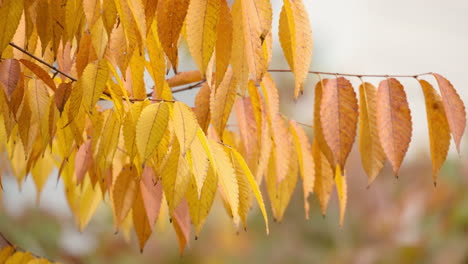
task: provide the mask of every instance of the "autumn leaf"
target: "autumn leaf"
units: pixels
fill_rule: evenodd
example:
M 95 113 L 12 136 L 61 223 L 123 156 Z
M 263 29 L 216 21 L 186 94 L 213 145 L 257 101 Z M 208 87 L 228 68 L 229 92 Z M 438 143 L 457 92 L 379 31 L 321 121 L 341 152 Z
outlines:
M 429 82 L 420 79 L 420 84 L 424 94 L 425 100 L 427 117 L 429 136 L 433 176 L 434 184 L 436 184 L 438 174 L 447 156 L 450 144 L 450 130 L 449 125 L 444 108 L 443 102 L 440 95 L 435 90 Z
M 221 0 L 191 0 L 188 8 L 186 20 L 187 34 L 187 40 L 190 51 L 203 76 L 214 50 L 216 42 L 216 27 L 219 19 Z
M 377 123 L 376 111 L 377 89 L 371 84 L 366 82 L 359 86 L 359 103 L 359 147 L 362 165 L 368 176 L 368 184 L 371 184 L 383 167 L 386 159 L 385 154 L 383 151 L 379 138 Z
M 466 123 L 466 114 L 465 107 L 463 102 L 451 83 L 441 75 L 434 73 L 433 75 L 436 79 L 438 83 L 441 92 L 442 100 L 450 129 L 454 139 L 458 152 L 460 152 L 460 143 L 465 129 Z
M 358 106 L 355 92 L 350 82 L 346 79 L 342 77 L 331 79 L 324 80 L 324 88 L 320 106 L 320 118 L 324 137 L 333 155 L 334 165 L 338 165 L 342 168 L 344 168 L 345 163 L 355 139 L 358 115 Z
M 377 119 L 377 125 L 381 144 L 386 155 L 392 165 L 394 173 L 397 177 L 400 166 L 409 146 L 411 140 L 412 128 L 411 115 L 404 89 L 398 80 L 390 77 L 389 79 L 382 81 L 379 85 L 377 96 L 377 107 L 376 111 Z
M 225 128 L 233 106 L 235 99 L 237 88 L 237 81 L 233 74 L 232 70 L 229 69 L 220 85 L 215 89 L 211 89 L 210 103 L 210 107 L 211 121 L 219 137 L 222 137 L 223 132 Z
M 179 141 L 182 155 L 185 155 L 185 153 L 190 147 L 196 135 L 197 129 L 199 128 L 197 120 L 192 110 L 186 105 L 180 102 L 174 102 L 174 118 L 173 120 L 175 133 Z
M 40 67 L 36 64 L 32 62 L 22 59 L 19 61 L 30 70 L 45 83 L 49 87 L 54 91 L 56 90 L 56 86 L 53 80 L 45 70 Z
M 299 95 L 303 93 L 304 89 L 304 83 L 307 76 L 312 55 L 312 33 L 308 16 L 302 0 L 285 0 L 280 14 L 279 31 L 279 37 L 284 54 L 289 65 L 295 76 L 295 81 L 294 98 L 297 99 Z
M 0 55 L 4 51 L 13 37 L 18 26 L 23 12 L 23 4 L 24 6 L 23 0 L 3 0 L 0 6 Z M 0 72 L 4 72 L 1 68 Z
M 144 108 L 141 113 L 136 126 L 136 144 L 139 154 L 143 161 L 147 160 L 154 152 L 159 143 L 162 139 L 168 125 L 169 113 L 169 106 L 165 103 L 159 103 L 155 104 L 152 104 Z
M 97 64 L 92 63 L 88 65 L 84 70 L 82 78 L 82 89 L 90 92 L 83 93 L 83 101 L 82 103 L 87 111 L 91 112 L 94 108 L 101 95 L 104 90 L 107 81 L 108 75 L 108 68 L 107 64 L 104 60 Z
M 10 99 L 18 84 L 20 77 L 20 66 L 18 61 L 14 59 L 5 59 L 7 60 L 2 60 L 0 63 L 0 82 L 2 85 L 6 95 L 8 99 Z

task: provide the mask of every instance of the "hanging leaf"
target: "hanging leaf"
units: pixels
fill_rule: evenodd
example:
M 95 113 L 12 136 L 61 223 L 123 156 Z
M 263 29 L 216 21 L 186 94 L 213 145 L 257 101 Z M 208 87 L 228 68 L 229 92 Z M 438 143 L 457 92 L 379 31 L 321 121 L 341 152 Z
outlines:
M 7 96 L 7 97 L 9 101 L 11 97 L 17 86 L 20 79 L 20 66 L 18 61 L 14 59 L 7 59 L 0 61 L 0 82 Z
M 306 219 L 310 218 L 309 217 L 309 207 L 308 197 L 310 193 L 312 193 L 314 188 L 315 172 L 314 160 L 312 154 L 312 148 L 307 136 L 304 130 L 299 124 L 292 120 L 290 120 L 289 124 L 291 133 L 295 147 L 297 157 L 298 157 L 299 166 L 299 170 L 303 183 L 303 188 L 304 206 Z
M 397 177 L 400 166 L 409 146 L 411 140 L 412 128 L 411 115 L 404 89 L 398 80 L 391 78 L 381 82 L 379 85 L 377 97 L 377 107 L 376 111 L 377 119 L 377 125 L 381 144 L 386 155 L 392 165 L 394 173 Z
M 140 183 L 140 191 L 144 204 L 145 209 L 149 224 L 152 229 L 159 215 L 160 210 L 163 196 L 162 184 L 159 182 L 155 183 L 155 177 L 153 169 L 148 166 L 144 167 Z
M 181 29 L 186 16 L 189 4 L 189 0 L 167 0 L 158 2 L 157 9 L 157 27 L 160 41 L 165 52 L 168 58 L 172 65 L 174 72 L 177 72 L 178 58 L 178 42 Z
M 333 178 L 334 176 L 333 171 L 327 159 L 321 150 L 320 150 L 318 142 L 314 139 L 312 146 L 312 154 L 314 159 L 315 175 L 314 192 L 317 196 L 321 207 L 322 215 L 325 215 L 328 204 L 333 186 L 334 183 Z
M 123 167 L 121 171 L 117 177 L 111 189 L 111 198 L 115 220 L 115 227 L 116 231 L 118 231 L 128 214 L 130 210 L 133 206 L 137 192 L 136 177 L 135 178 L 136 169 L 131 167 L 127 165 L 128 166 Z
M 220 85 L 215 89 L 211 89 L 210 106 L 211 120 L 214 127 L 219 137 L 222 137 L 225 128 L 231 112 L 235 99 L 237 87 L 237 81 L 233 74 L 232 70 L 228 69 L 224 78 Z
M 53 80 L 45 70 L 40 67 L 36 64 L 32 62 L 22 59 L 19 61 L 30 70 L 38 77 L 49 87 L 54 91 L 56 90 L 56 86 Z
M 429 135 L 432 166 L 434 185 L 436 184 L 438 174 L 447 156 L 450 144 L 450 132 L 449 125 L 444 108 L 443 102 L 440 95 L 435 90 L 429 82 L 420 79 L 420 84 L 424 94 L 426 107 L 427 118 Z
M 340 166 L 338 165 L 334 179 L 335 179 L 336 186 L 338 195 L 340 210 L 340 226 L 343 226 L 344 217 L 347 203 L 347 186 L 346 177 L 344 173 L 342 174 Z
M 144 162 L 151 156 L 152 156 L 156 148 L 163 137 L 168 125 L 169 113 L 169 106 L 165 103 L 158 103 L 156 104 L 152 104 L 143 109 L 136 125 L 136 145 L 140 156 Z
M 82 89 L 87 92 L 83 93 L 83 101 L 82 103 L 87 111 L 92 112 L 96 104 L 104 90 L 107 81 L 108 75 L 108 67 L 106 61 L 102 60 L 99 64 L 92 63 L 87 66 L 84 70 L 83 75 L 81 81 Z
M 231 11 L 228 5 L 226 0 L 220 0 L 219 18 L 216 29 L 216 39 L 215 52 L 216 56 L 215 60 L 216 68 L 216 87 L 220 84 L 223 79 L 226 72 L 231 59 L 233 36 L 233 25 Z
M 382 169 L 385 162 L 385 154 L 383 151 L 379 138 L 377 123 L 376 111 L 377 89 L 372 84 L 365 82 L 359 88 L 360 101 L 359 108 L 359 147 L 362 165 L 368 176 L 368 185 L 370 185 Z
M 333 155 L 334 166 L 338 165 L 342 168 L 344 168 L 345 163 L 355 139 L 358 115 L 358 106 L 355 92 L 350 82 L 346 79 L 342 77 L 331 79 L 324 80 L 324 87 L 320 108 L 320 118 L 324 137 Z
M 187 105 L 180 102 L 175 102 L 173 111 L 174 113 L 174 119 L 173 121 L 175 134 L 178 138 L 182 155 L 185 155 L 185 153 L 190 147 L 196 135 L 197 130 L 199 127 L 195 116 L 191 109 Z
M 71 95 L 72 91 L 72 84 L 70 83 L 61 83 L 56 90 L 54 100 L 55 100 L 55 104 L 61 115 L 65 107 L 65 105 L 69 99 Z
M 210 60 L 214 50 L 216 41 L 216 27 L 219 19 L 221 0 L 191 0 L 187 13 L 186 23 L 187 33 L 187 40 L 190 51 L 198 67 L 204 76 L 207 66 Z
M 18 26 L 23 12 L 23 0 L 3 0 L 0 6 L 0 55 L 8 45 L 10 41 L 13 37 Z M 0 72 L 4 72 L 1 68 Z
M 460 143 L 465 129 L 466 123 L 466 114 L 465 107 L 463 102 L 451 83 L 441 75 L 434 73 L 433 75 L 437 81 L 441 92 L 442 100 L 449 125 L 452 134 L 458 151 L 460 154 Z
M 304 89 L 304 83 L 308 74 L 310 64 L 312 55 L 312 33 L 308 16 L 302 0 L 285 0 L 280 14 L 279 31 L 279 37 L 284 54 L 291 69 L 295 76 L 295 81 L 294 98 L 297 99 L 299 95 L 303 93 Z

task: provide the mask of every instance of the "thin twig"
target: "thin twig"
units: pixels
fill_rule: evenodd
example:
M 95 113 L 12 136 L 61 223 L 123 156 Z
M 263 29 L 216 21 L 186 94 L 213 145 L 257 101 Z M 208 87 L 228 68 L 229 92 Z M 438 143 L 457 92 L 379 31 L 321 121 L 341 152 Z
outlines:
M 197 82 L 192 85 L 185 87 L 177 89 L 172 90 L 172 93 L 176 93 L 181 92 L 188 90 L 190 90 L 195 88 L 202 87 L 200 86 L 206 82 L 206 80 L 202 80 L 202 81 Z
M 307 73 L 320 75 L 321 74 L 327 75 L 344 76 L 355 77 L 360 78 L 365 77 L 386 78 L 416 78 L 420 76 L 427 75 L 432 75 L 433 73 L 431 72 L 423 73 L 412 75 L 402 75 L 382 74 L 359 74 L 339 73 L 328 72 L 314 71 L 307 71 L 309 72 Z M 292 72 L 292 70 L 273 69 L 269 69 L 268 72 Z
M 72 81 L 76 82 L 77 80 L 77 79 L 61 71 L 52 65 L 39 58 L 33 54 L 22 48 L 18 46 L 12 42 L 9 42 L 9 45 L 13 47 L 31 57 L 37 61 L 48 67 L 53 70 L 57 73 L 59 73 Z

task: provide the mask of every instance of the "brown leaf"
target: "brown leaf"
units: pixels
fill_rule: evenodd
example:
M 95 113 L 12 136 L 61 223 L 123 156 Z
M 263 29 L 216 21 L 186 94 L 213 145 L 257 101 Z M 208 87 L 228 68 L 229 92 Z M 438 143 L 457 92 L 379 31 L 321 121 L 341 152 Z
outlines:
M 63 111 L 66 103 L 70 97 L 72 90 L 72 84 L 70 83 L 61 83 L 58 87 L 55 93 L 55 102 L 56 106 L 60 113 L 60 115 Z
M 7 97 L 9 101 L 13 93 L 16 88 L 20 78 L 20 66 L 18 60 L 14 59 L 5 59 L 0 62 L 0 82 L 3 86 L 3 88 L 7 96 Z
M 381 82 L 380 82 L 377 95 L 377 125 L 380 139 L 383 149 L 393 168 L 394 174 L 397 176 L 403 159 L 408 149 L 411 140 L 412 130 L 411 113 L 408 104 L 406 94 L 403 87 L 397 79 L 390 78 Z
M 203 131 L 206 133 L 210 122 L 211 117 L 210 112 L 210 95 L 211 91 L 209 86 L 207 82 L 205 82 L 202 86 L 200 90 L 198 92 L 195 99 L 195 105 L 194 112 L 197 118 L 199 124 Z
M 42 68 L 38 65 L 30 61 L 29 61 L 22 59 L 19 61 L 38 77 L 49 87 L 54 91 L 56 90 L 56 86 L 51 76 Z
M 419 80 L 424 94 L 426 107 L 431 154 L 433 175 L 434 185 L 436 182 L 439 171 L 443 164 L 446 158 L 450 144 L 450 131 L 448 122 L 441 97 L 427 81 Z
M 460 154 L 460 143 L 465 129 L 466 123 L 466 114 L 465 107 L 463 102 L 451 83 L 446 79 L 442 76 L 434 72 L 433 75 L 436 79 L 438 83 L 439 88 L 441 92 L 442 100 L 450 129 L 454 139 L 458 151 Z
M 355 139 L 358 115 L 358 106 L 355 92 L 350 82 L 346 79 L 342 77 L 331 79 L 324 80 L 324 89 L 320 109 L 320 116 L 324 137 L 333 154 L 334 160 L 334 166 L 338 165 L 342 168 L 344 168 L 345 163 Z

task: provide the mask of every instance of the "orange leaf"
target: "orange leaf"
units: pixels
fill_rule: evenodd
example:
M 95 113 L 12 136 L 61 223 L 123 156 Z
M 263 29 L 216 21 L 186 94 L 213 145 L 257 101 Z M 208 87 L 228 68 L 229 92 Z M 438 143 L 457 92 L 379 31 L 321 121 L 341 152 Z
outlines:
M 144 247 L 147 241 L 152 233 L 152 224 L 149 220 L 145 209 L 144 198 L 140 189 L 138 187 L 137 190 L 136 197 L 133 205 L 132 212 L 133 224 L 139 241 L 140 251 L 143 252 Z
M 194 112 L 197 118 L 199 124 L 203 131 L 206 133 L 210 122 L 211 117 L 210 114 L 210 97 L 211 91 L 209 85 L 205 82 L 197 94 L 195 100 L 195 105 Z
M 163 192 L 161 183 L 155 183 L 155 177 L 153 169 L 149 166 L 145 166 L 142 175 L 142 180 L 140 181 L 140 185 L 141 193 L 144 204 L 146 211 L 147 216 L 151 227 L 152 228 L 158 217 L 161 206 Z
M 315 87 L 314 104 L 314 115 L 313 128 L 314 142 L 316 142 L 318 149 L 324 154 L 328 161 L 329 166 L 333 161 L 333 155 L 328 145 L 325 140 L 323 132 L 321 119 L 320 114 L 320 110 L 322 101 L 323 87 L 323 81 L 319 81 Z
M 334 182 L 333 177 L 333 171 L 327 159 L 323 153 L 320 149 L 317 140 L 314 140 L 312 144 L 312 153 L 314 161 L 315 171 L 315 175 L 314 192 L 317 196 L 320 204 L 321 210 L 323 215 L 325 215 L 328 204 L 333 186 Z
M 438 173 L 446 158 L 450 144 L 450 131 L 448 122 L 441 97 L 427 81 L 419 80 L 424 94 L 426 107 L 429 135 L 432 165 L 434 185 L 436 183 Z
M 441 75 L 434 73 L 432 74 L 436 79 L 438 83 L 439 88 L 441 92 L 442 100 L 445 110 L 447 117 L 448 123 L 456 145 L 458 151 L 460 154 L 460 143 L 465 129 L 466 123 L 466 116 L 465 107 L 463 102 L 451 83 Z
M 178 238 L 180 250 L 181 256 L 185 247 L 188 243 L 191 229 L 190 222 L 190 218 L 188 206 L 187 202 L 184 198 L 175 209 L 172 216 L 173 224 Z
M 334 165 L 340 165 L 341 168 L 344 168 L 345 163 L 355 139 L 358 115 L 358 106 L 355 92 L 350 82 L 346 79 L 342 77 L 331 79 L 324 80 L 324 89 L 320 109 L 320 116 L 324 137 L 333 155 L 334 161 Z
M 380 139 L 383 149 L 393 168 L 394 174 L 397 176 L 403 159 L 408 149 L 411 140 L 412 130 L 411 113 L 408 104 L 406 94 L 403 87 L 398 80 L 391 78 L 381 82 L 379 85 L 377 97 L 377 125 Z
M 172 77 L 168 79 L 167 78 L 167 82 L 170 87 L 174 87 L 193 83 L 201 81 L 203 77 L 200 72 L 201 71 L 195 70 L 193 71 L 189 71 L 181 72 Z
M 30 70 L 38 77 L 48 86 L 54 91 L 56 90 L 56 86 L 51 76 L 42 68 L 38 65 L 32 62 L 22 59 L 19 61 L 24 65 Z

